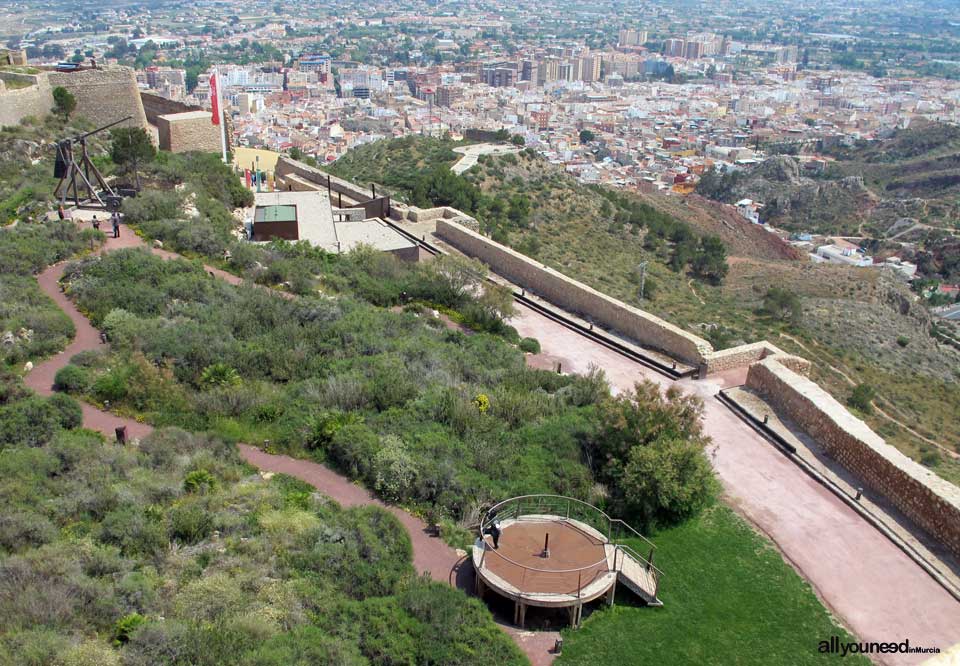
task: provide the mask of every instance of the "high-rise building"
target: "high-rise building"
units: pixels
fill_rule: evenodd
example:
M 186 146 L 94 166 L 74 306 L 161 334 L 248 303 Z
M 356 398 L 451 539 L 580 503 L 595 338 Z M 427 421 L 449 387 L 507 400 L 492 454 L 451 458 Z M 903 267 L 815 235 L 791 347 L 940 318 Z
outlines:
M 492 87 L 509 87 L 513 85 L 514 79 L 516 73 L 513 68 L 502 66 L 484 67 L 483 74 L 485 83 Z
M 602 58 L 600 54 L 593 54 L 585 56 L 580 59 L 581 63 L 581 79 L 585 82 L 593 82 L 601 80 L 601 74 Z
M 685 40 L 681 39 L 671 38 L 664 41 L 663 46 L 663 55 L 670 57 L 683 57 L 685 52 Z
M 445 85 L 441 85 L 436 88 L 435 101 L 438 106 L 452 108 L 456 102 L 462 98 L 462 91 L 460 87 Z
M 643 46 L 647 41 L 648 35 L 647 31 L 632 29 L 624 29 L 619 31 L 618 46 L 623 47 L 634 47 Z

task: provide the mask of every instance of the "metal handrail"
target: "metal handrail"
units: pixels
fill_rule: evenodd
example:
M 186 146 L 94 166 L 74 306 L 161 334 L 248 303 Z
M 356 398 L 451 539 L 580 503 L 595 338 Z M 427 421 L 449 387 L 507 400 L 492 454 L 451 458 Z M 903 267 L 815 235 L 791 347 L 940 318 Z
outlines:
M 638 538 L 643 541 L 654 549 L 656 549 L 656 545 L 654 544 L 647 538 L 641 534 L 626 522 L 620 519 L 612 519 L 611 518 L 612 522 L 627 528 L 631 532 Z
M 648 570 L 651 569 L 656 573 L 655 578 L 658 580 L 665 575 L 659 568 L 646 558 L 636 552 L 637 551 L 625 544 L 615 544 L 615 548 L 620 551 L 628 553 L 635 559 L 646 566 Z M 620 572 L 620 567 L 615 570 Z M 615 566 L 616 564 L 616 557 L 615 559 Z
M 587 509 L 604 523 L 606 528 L 598 531 L 605 532 L 608 540 L 613 543 L 619 542 L 619 534 L 616 538 L 613 532 L 614 526 L 623 527 L 652 548 L 657 548 L 654 544 L 630 525 L 621 519 L 611 517 L 600 509 L 582 500 L 564 496 L 545 494 L 536 494 L 516 497 L 501 501 L 489 509 L 481 519 L 479 525 L 479 535 L 483 540 L 486 529 L 490 523 L 490 514 L 496 511 L 497 517 L 514 517 L 519 519 L 522 506 L 525 501 L 536 501 L 536 509 L 543 509 L 546 502 L 548 509 L 558 505 L 566 504 L 565 518 L 570 518 L 572 505 Z M 559 513 L 547 515 L 564 515 Z

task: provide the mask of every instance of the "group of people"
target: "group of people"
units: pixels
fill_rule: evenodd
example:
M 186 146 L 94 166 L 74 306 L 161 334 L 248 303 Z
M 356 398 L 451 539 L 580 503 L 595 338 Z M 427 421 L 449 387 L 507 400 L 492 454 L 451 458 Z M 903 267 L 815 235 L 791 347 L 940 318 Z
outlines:
M 113 238 L 119 238 L 120 234 L 121 213 L 118 211 L 113 211 L 110 216 L 110 222 L 113 235 Z M 72 217 L 61 204 L 58 209 L 57 213 L 60 220 L 63 220 Z M 92 225 L 95 230 L 99 230 L 101 222 L 95 213 L 92 218 Z
M 110 221 L 113 234 L 113 238 L 119 238 L 120 234 L 120 228 L 121 214 L 117 211 L 113 211 L 110 217 Z M 92 219 L 92 224 L 94 229 L 99 230 L 100 228 L 100 222 L 95 214 Z

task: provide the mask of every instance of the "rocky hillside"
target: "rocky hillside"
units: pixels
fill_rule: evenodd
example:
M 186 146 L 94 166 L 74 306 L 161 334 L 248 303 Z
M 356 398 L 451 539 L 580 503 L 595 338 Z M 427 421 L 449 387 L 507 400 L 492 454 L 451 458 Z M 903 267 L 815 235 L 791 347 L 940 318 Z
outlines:
M 855 146 L 828 151 L 828 167 L 821 173 L 814 170 L 805 171 L 800 159 L 785 155 L 773 155 L 752 170 L 723 174 L 707 173 L 697 189 L 705 196 L 730 203 L 744 197 L 764 202 L 763 218 L 771 224 L 798 231 L 889 239 L 902 234 L 906 229 L 960 231 L 960 128 L 939 123 L 918 123 L 880 140 L 859 142 Z M 918 240 L 925 242 L 927 234 L 923 232 Z

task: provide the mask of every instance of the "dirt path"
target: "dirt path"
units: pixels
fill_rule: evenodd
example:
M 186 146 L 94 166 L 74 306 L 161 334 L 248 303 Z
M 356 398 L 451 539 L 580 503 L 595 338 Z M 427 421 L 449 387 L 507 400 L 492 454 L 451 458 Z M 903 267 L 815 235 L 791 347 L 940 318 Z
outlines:
M 326 467 L 309 461 L 267 454 L 253 447 L 241 444 L 239 448 L 242 457 L 248 462 L 264 470 L 288 474 L 309 483 L 344 506 L 367 505 L 381 506 L 396 516 L 409 532 L 413 548 L 413 565 L 417 572 L 459 588 L 470 594 L 473 589 L 473 570 L 465 555 L 460 555 L 439 539 L 428 535 L 425 523 L 399 508 L 385 504 L 371 495 L 368 491 Z M 82 351 L 104 348 L 99 332 L 60 289 L 59 281 L 69 262 L 63 262 L 43 270 L 37 278 L 42 291 L 52 298 L 74 323 L 77 335 L 62 352 L 36 365 L 25 378 L 26 385 L 41 395 L 52 395 L 55 373 L 69 363 L 72 356 Z M 526 654 L 533 666 L 548 666 L 555 658 L 550 651 L 560 634 L 548 631 L 536 632 L 520 631 L 497 618 L 499 624 Z M 101 432 L 108 437 L 114 437 L 116 428 L 126 425 L 128 437 L 141 438 L 153 431 L 152 426 L 102 410 L 82 401 L 84 427 Z M 147 247 L 143 241 L 124 226 L 120 239 L 109 238 L 99 253 L 125 248 Z M 243 283 L 241 278 L 209 266 L 204 268 L 216 277 L 235 285 Z M 150 247 L 152 253 L 165 259 L 181 258 L 176 253 Z M 292 293 L 275 292 L 283 297 L 292 298 Z

